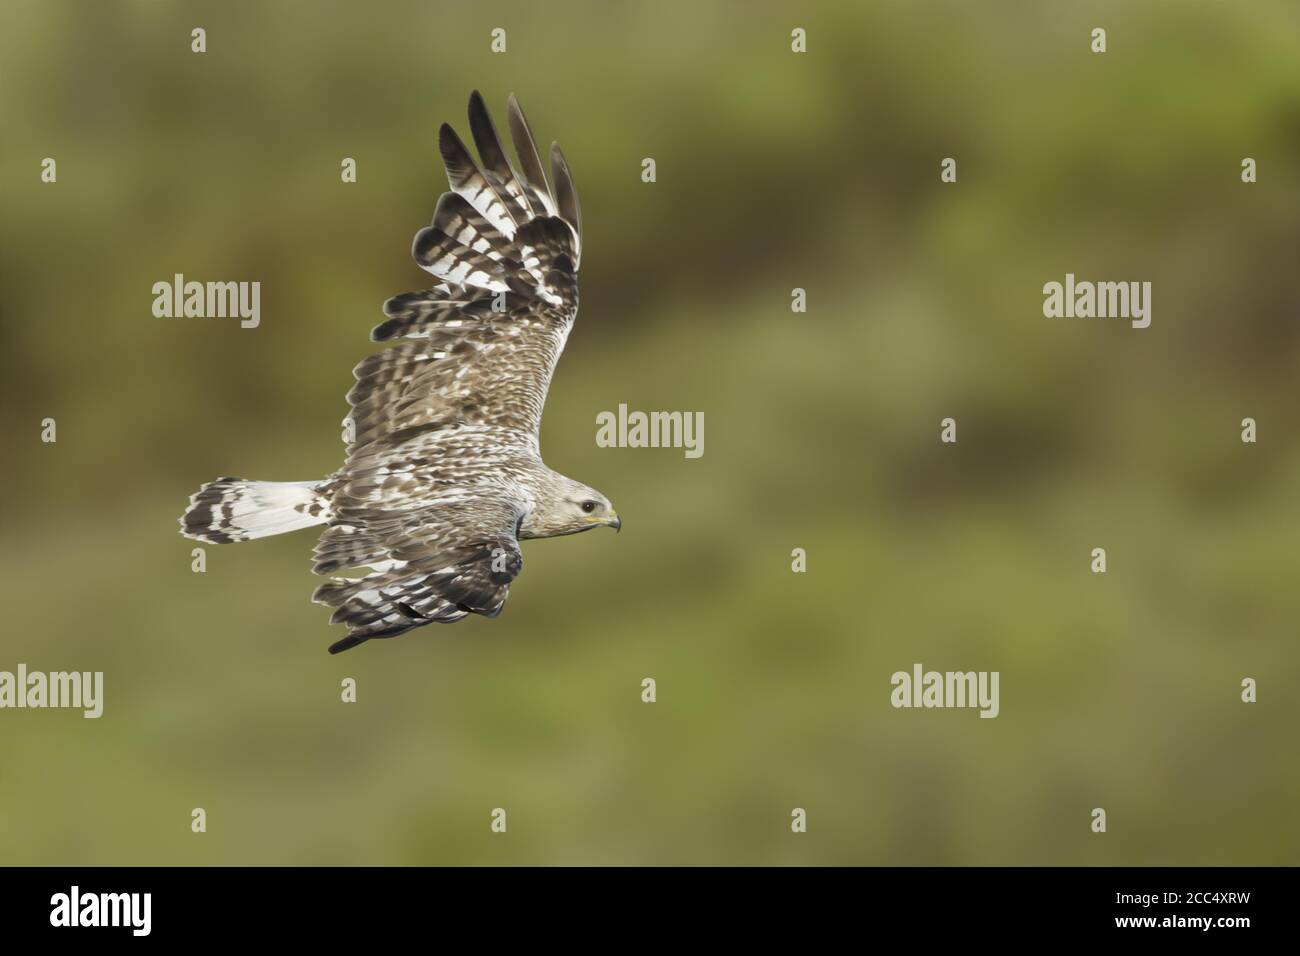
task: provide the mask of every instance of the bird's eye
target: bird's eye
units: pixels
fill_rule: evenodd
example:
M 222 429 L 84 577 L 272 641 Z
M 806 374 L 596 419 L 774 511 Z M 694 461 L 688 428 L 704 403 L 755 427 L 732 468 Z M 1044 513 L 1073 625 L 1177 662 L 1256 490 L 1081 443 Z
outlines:
M 581 505 L 581 510 L 585 513 L 591 513 L 596 508 L 596 502 L 592 501 L 584 501 Z

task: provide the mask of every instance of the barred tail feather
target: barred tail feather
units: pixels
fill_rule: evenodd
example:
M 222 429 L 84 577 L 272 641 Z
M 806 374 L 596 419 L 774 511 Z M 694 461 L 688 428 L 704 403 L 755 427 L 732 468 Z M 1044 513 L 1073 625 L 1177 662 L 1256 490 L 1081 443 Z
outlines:
M 225 543 L 267 537 L 326 523 L 332 518 L 329 502 L 315 490 L 321 482 L 272 482 L 223 477 L 203 485 L 190 499 L 190 505 L 180 520 L 182 534 L 186 537 L 212 543 Z

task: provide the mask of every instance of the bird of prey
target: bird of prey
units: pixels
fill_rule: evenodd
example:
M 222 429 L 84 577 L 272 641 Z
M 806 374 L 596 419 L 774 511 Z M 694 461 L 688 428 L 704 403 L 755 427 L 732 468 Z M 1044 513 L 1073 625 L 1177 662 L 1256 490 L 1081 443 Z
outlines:
M 329 648 L 334 654 L 375 638 L 393 637 L 425 624 L 455 622 L 472 613 L 496 617 L 522 564 L 519 540 L 569 535 L 602 526 L 621 528 L 621 520 L 604 494 L 546 467 L 539 451 L 539 430 L 549 383 L 576 316 L 582 223 L 572 176 L 557 144 L 550 146 L 550 185 L 529 126 L 513 93 L 508 100 L 508 128 L 519 163 L 512 166 L 479 92 L 469 98 L 469 128 L 479 156 L 478 164 L 451 125 L 441 125 L 438 142 L 451 189 L 440 196 L 431 224 L 414 235 L 414 261 L 439 280 L 432 288 L 395 296 L 384 304 L 386 319 L 370 333 L 375 342 L 404 341 L 367 357 L 355 368 L 344 432 L 347 459 L 339 470 L 320 481 L 270 482 L 223 477 L 202 486 L 181 519 L 182 535 L 213 544 L 248 540 L 325 524 L 314 551 L 314 571 L 320 575 L 353 568 L 362 576 L 334 578 L 316 589 L 312 600 L 334 609 L 330 622 L 346 624 L 348 634 Z

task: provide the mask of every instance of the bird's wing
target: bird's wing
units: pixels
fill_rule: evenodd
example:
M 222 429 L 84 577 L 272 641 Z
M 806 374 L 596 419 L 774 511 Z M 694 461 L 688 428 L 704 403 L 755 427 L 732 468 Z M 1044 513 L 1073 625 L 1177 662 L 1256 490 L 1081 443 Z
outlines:
M 473 612 L 495 618 L 505 602 L 511 582 L 523 566 L 516 533 L 524 511 L 505 491 L 480 488 L 473 495 L 432 502 L 412 511 L 352 510 L 325 532 L 316 550 L 317 569 L 369 564 L 376 569 L 361 578 L 335 578 L 317 588 L 312 600 L 335 609 L 329 623 L 344 623 L 349 634 L 329 648 L 333 654 L 371 639 L 392 637 L 424 624 L 454 622 Z
M 334 579 L 318 588 L 312 599 L 335 609 L 331 622 L 347 624 L 349 634 L 330 648 L 335 653 L 372 638 L 393 636 L 427 623 L 456 621 L 470 613 L 496 616 L 522 563 L 516 534 L 528 504 L 504 472 L 537 451 L 541 417 L 550 379 L 577 311 L 580 217 L 572 179 L 557 146 L 551 152 L 554 192 L 548 184 L 529 127 L 513 95 L 509 102 L 509 127 L 519 159 L 518 172 L 510 165 L 479 93 L 469 103 L 470 129 L 482 163 L 476 163 L 450 125 L 440 129 L 440 147 L 452 190 L 441 196 L 431 225 L 416 233 L 412 252 L 418 264 L 441 280 L 432 289 L 396 296 L 384 305 L 388 319 L 372 331 L 374 341 L 405 340 L 365 359 L 356 368 L 345 432 L 349 447 L 346 465 L 332 480 L 332 519 L 315 552 L 317 574 L 353 567 L 373 569 L 363 577 Z
M 580 213 L 572 178 L 557 145 L 550 150 L 554 191 L 548 185 L 529 126 L 513 94 L 508 103 L 509 127 L 519 159 L 518 173 L 508 160 L 481 96 L 475 90 L 469 101 L 470 129 L 482 163 L 476 163 L 457 134 L 445 123 L 440 130 L 440 148 L 452 190 L 441 196 L 431 225 L 416 233 L 412 252 L 417 263 L 442 281 L 431 289 L 396 296 L 384 304 L 388 319 L 371 332 L 375 342 L 403 338 L 406 342 L 367 357 L 353 372 L 357 380 L 347 397 L 353 409 L 345 423 L 350 463 L 429 431 L 476 426 L 509 431 L 535 449 L 550 379 L 576 315 L 581 233 Z

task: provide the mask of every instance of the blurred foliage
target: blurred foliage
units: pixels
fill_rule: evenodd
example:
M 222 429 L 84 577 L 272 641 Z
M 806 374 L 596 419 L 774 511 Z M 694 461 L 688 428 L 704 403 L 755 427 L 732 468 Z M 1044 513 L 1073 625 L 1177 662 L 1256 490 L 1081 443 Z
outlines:
M 1298 859 L 1299 503 L 1300 8 L 1294 3 L 491 3 L 19 2 L 0 6 L 0 360 L 3 364 L 5 623 L 0 668 L 105 670 L 106 713 L 0 712 L 0 863 L 493 863 L 1282 864 Z M 553 387 L 542 442 L 549 464 L 607 492 L 627 521 L 623 532 L 532 543 L 505 613 L 329 656 L 324 609 L 308 604 L 310 533 L 208 551 L 208 573 L 195 575 L 175 522 L 189 492 L 216 474 L 304 480 L 338 467 L 343 397 L 385 297 L 429 284 L 408 251 L 445 185 L 435 147 L 441 120 L 461 128 L 471 87 L 498 111 L 516 90 L 541 140 L 560 139 L 579 184 L 586 224 L 582 315 Z M 913 664 L 1002 672 L 1001 717 L 889 707 L 889 675 Z M 1153 325 L 1043 319 L 1041 286 L 1064 276 L 1153 281 Z M 152 317 L 150 286 L 178 271 L 190 278 L 262 281 L 262 325 Z M 706 454 L 595 447 L 595 413 L 618 406 L 704 411 Z M 1109 574 L 1088 574 L 1089 549 L 1108 548 Z M 490 809 L 509 810 L 509 835 L 489 834 Z M 958 445 L 937 442 L 943 416 L 958 418 Z M 1260 703 L 1239 703 L 1241 677 L 1259 680 Z M 959 183 L 939 184 L 943 156 L 959 159 Z M 1259 184 L 1238 181 L 1242 156 L 1259 161 Z M 1260 421 L 1259 445 L 1239 442 L 1244 416 Z M 1110 833 L 1088 832 L 1094 806 L 1108 808 Z M 1106 26 L 1110 52 L 1090 54 L 1088 33 Z M 808 808 L 809 833 L 789 833 L 792 807 Z M 359 183 L 339 183 L 342 157 L 358 159 Z M 359 703 L 339 703 L 342 677 L 358 679 Z M 790 53 L 791 27 L 808 29 L 809 53 Z M 58 444 L 38 442 L 43 417 L 58 419 Z M 508 29 L 508 54 L 488 52 L 494 26 Z M 794 546 L 809 549 L 808 574 L 789 572 Z M 39 183 L 43 157 L 58 159 L 58 184 Z M 642 677 L 658 679 L 658 703 L 639 702 Z M 808 314 L 790 314 L 793 287 L 808 289 Z M 208 810 L 209 833 L 189 832 L 194 806 Z M 208 53 L 190 53 L 192 27 L 207 29 Z M 645 156 L 657 159 L 658 183 L 638 179 Z

